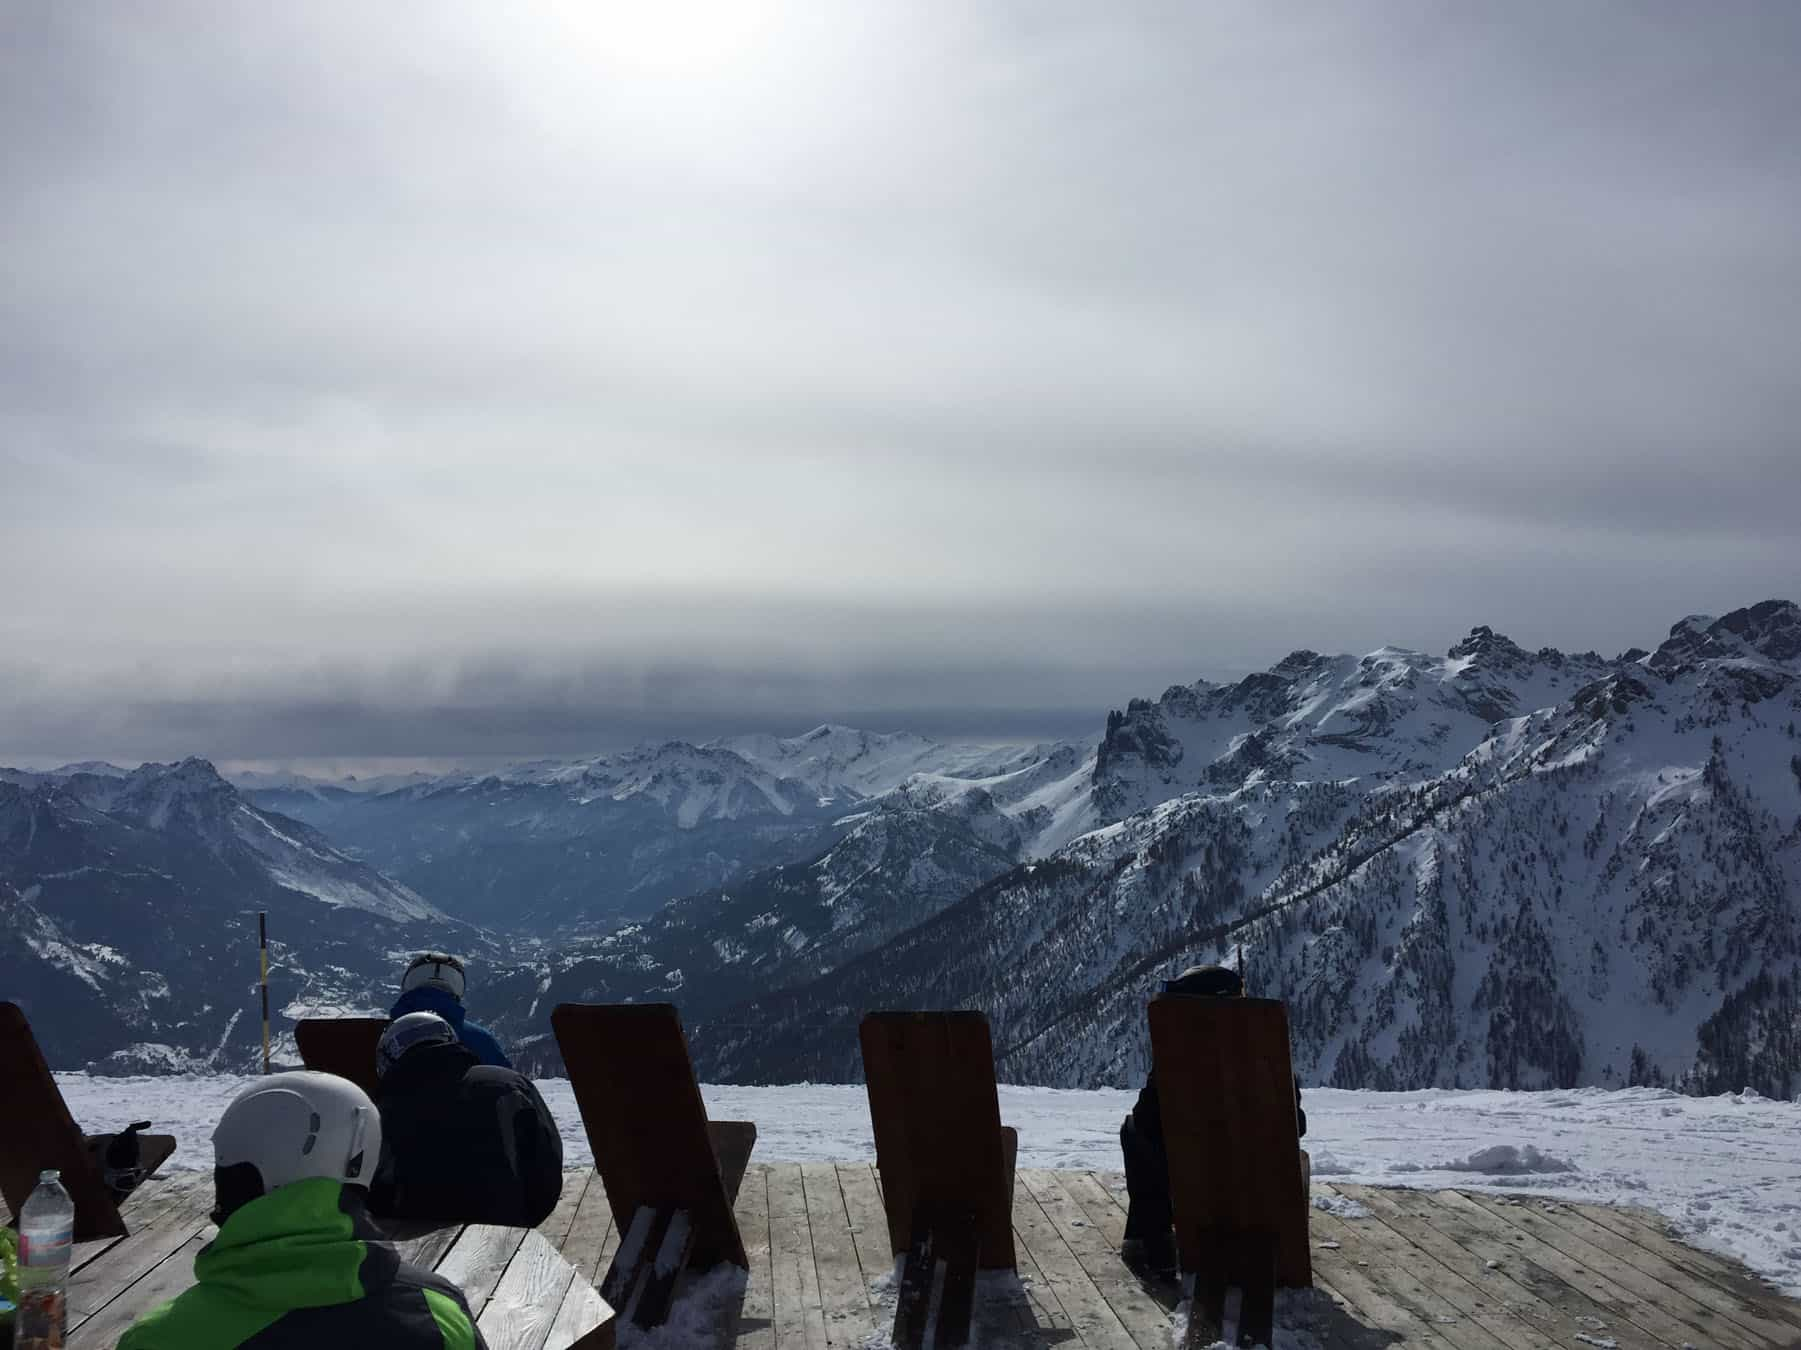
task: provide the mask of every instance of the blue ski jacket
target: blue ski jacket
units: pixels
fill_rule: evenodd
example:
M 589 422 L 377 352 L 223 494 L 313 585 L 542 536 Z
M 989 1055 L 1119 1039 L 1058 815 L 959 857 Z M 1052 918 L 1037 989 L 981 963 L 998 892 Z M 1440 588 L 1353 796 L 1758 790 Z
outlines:
M 390 1010 L 390 1019 L 421 1011 L 434 1013 L 443 1018 L 455 1029 L 461 1042 L 476 1054 L 481 1063 L 511 1069 L 511 1063 L 492 1033 L 477 1023 L 468 1020 L 464 1004 L 442 990 L 420 986 L 403 993 Z

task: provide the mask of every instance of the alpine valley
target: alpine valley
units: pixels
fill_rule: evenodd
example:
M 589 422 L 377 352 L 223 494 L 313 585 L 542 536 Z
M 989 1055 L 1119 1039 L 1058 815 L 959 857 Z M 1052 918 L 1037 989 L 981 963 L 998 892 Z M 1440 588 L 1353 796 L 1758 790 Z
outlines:
M 383 1006 L 405 951 L 443 944 L 471 956 L 472 1005 L 534 1070 L 557 1068 L 546 1013 L 565 999 L 665 999 L 681 1006 L 700 1077 L 715 1082 L 855 1081 L 859 1014 L 878 1007 L 976 1007 L 989 1015 L 1002 1079 L 1056 1086 L 1129 1085 L 1146 1069 L 1143 1003 L 1158 981 L 1197 961 L 1242 959 L 1253 992 L 1287 999 L 1297 1070 L 1308 1083 L 1382 1088 L 1665 1083 L 1700 1093 L 1747 1087 L 1789 1097 L 1801 1081 L 1801 609 L 1771 600 L 1719 618 L 1684 618 L 1655 649 L 1605 656 L 1525 649 L 1483 627 L 1440 656 L 1388 647 L 1358 657 L 1299 651 L 1245 680 L 1181 685 L 1110 714 L 1095 745 L 957 746 L 828 726 L 794 739 L 752 737 L 394 783 L 329 783 L 288 776 L 229 784 L 204 763 L 0 772 L 0 995 L 25 1002 L 57 1066 L 245 1068 L 261 1051 L 254 1007 L 256 909 L 269 911 L 281 1029 L 308 1009 Z

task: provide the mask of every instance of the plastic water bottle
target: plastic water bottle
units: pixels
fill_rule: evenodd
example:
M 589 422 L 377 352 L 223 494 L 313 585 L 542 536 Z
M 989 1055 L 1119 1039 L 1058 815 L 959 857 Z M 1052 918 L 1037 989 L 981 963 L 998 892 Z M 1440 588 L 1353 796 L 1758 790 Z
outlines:
M 46 1170 L 20 1212 L 18 1277 L 20 1299 L 15 1318 L 15 1350 L 60 1350 L 64 1346 L 66 1282 L 71 1259 L 74 1206 L 56 1170 Z

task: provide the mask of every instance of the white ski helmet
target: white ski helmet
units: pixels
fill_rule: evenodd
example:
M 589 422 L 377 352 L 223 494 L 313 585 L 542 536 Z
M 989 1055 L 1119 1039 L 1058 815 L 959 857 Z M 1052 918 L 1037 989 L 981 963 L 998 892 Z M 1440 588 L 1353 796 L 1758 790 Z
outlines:
M 385 1078 L 406 1053 L 419 1046 L 453 1044 L 459 1039 L 456 1031 L 444 1018 L 435 1013 L 423 1011 L 407 1014 L 392 1022 L 379 1039 L 377 1051 L 377 1076 Z
M 301 1179 L 325 1178 L 366 1189 L 380 1159 L 382 1137 L 380 1116 L 367 1094 L 348 1079 L 322 1072 L 291 1071 L 265 1077 L 240 1093 L 226 1109 L 212 1135 L 217 1173 L 247 1165 L 256 1169 L 262 1195 Z
M 401 987 L 403 993 L 422 987 L 436 989 L 446 993 L 460 1002 L 464 996 L 466 983 L 464 963 L 456 957 L 445 953 L 429 952 L 415 957 L 404 974 Z

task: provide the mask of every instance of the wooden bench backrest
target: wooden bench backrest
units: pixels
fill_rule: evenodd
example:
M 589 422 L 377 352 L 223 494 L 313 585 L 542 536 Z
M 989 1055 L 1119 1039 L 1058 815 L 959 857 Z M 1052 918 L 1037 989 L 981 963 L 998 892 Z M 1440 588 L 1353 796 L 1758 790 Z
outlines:
M 552 1012 L 551 1022 L 618 1230 L 627 1232 L 639 1207 L 687 1211 L 695 1234 L 689 1265 L 702 1270 L 724 1261 L 749 1267 L 708 1130 L 708 1120 L 676 1009 L 672 1004 L 561 1004 Z
M 14 1221 L 45 1168 L 56 1168 L 75 1206 L 74 1240 L 124 1236 L 128 1232 L 102 1176 L 88 1155 L 81 1130 L 69 1112 L 21 1008 L 10 1002 L 0 1002 L 0 1186 Z
M 304 1065 L 309 1069 L 336 1074 L 358 1084 L 373 1100 L 378 1094 L 377 1050 L 381 1037 L 391 1022 L 387 1017 L 304 1018 L 296 1026 L 296 1040 Z
M 1306 1199 L 1301 1173 L 1286 1011 L 1280 1000 L 1159 995 L 1149 1005 L 1150 1034 L 1169 1168 L 1175 1225 L 1184 1270 L 1194 1270 L 1205 1231 L 1271 1232 L 1277 1239 L 1278 1283 L 1292 1288 L 1311 1285 Z
M 1013 1268 L 1010 1167 L 1005 1152 L 987 1016 L 975 1011 L 884 1011 L 867 1014 L 860 1025 L 860 1039 L 878 1163 L 893 1252 L 906 1252 L 912 1240 L 912 1217 L 920 1200 L 974 1210 L 980 1235 L 979 1265 L 985 1269 Z

